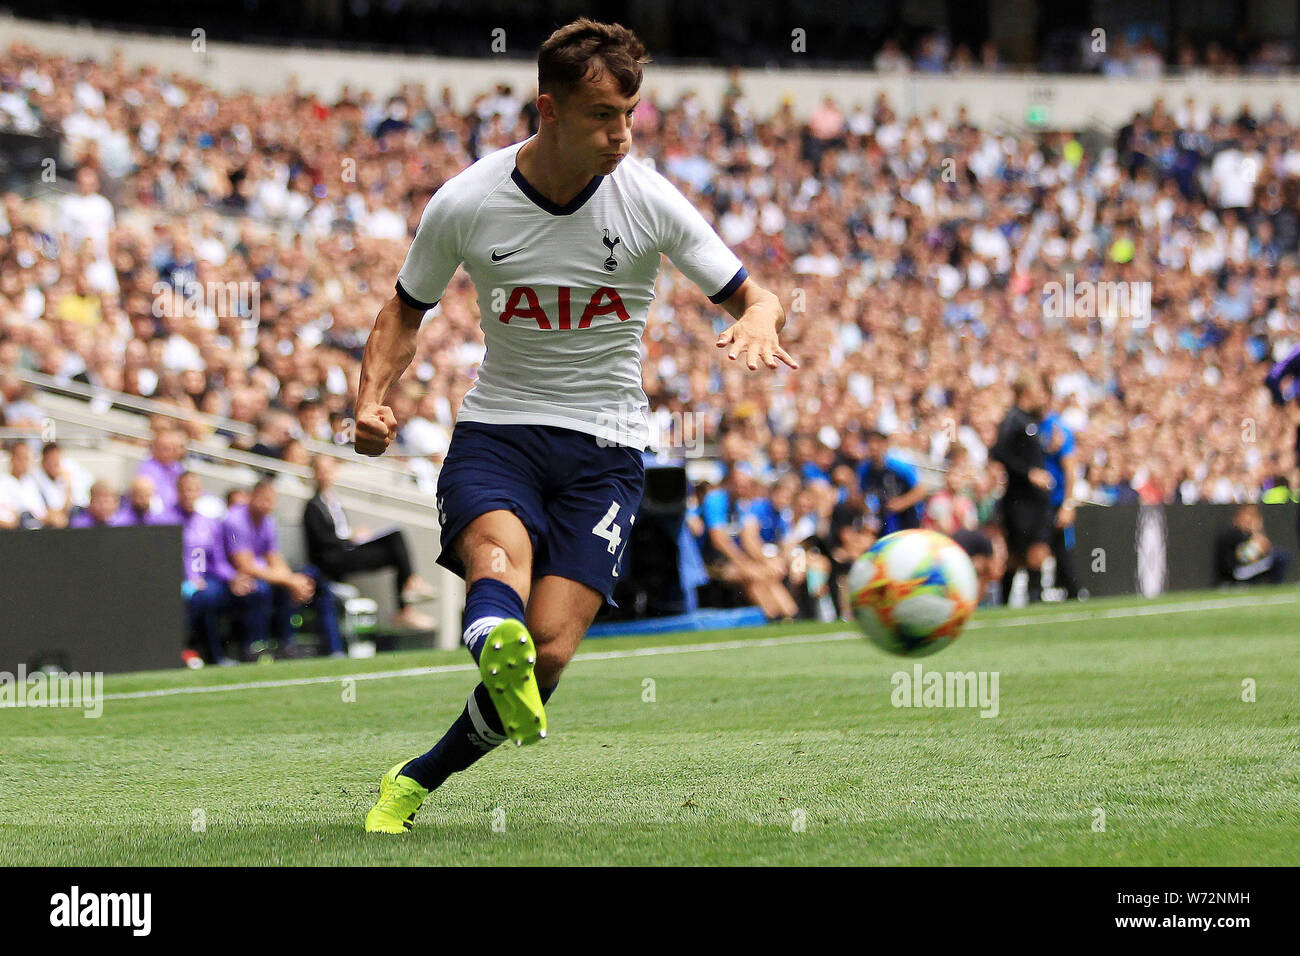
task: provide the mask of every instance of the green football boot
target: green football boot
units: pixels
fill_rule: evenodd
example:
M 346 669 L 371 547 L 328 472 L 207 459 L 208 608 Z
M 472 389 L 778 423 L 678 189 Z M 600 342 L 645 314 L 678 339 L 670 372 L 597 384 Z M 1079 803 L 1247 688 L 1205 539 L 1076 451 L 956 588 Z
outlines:
M 533 640 L 523 623 L 515 619 L 505 619 L 490 631 L 484 643 L 480 658 L 481 679 L 488 689 L 506 736 L 519 746 L 533 743 L 547 736 L 547 720 L 534 672 L 537 656 Z
M 381 780 L 379 797 L 375 805 L 368 813 L 365 822 L 365 831 L 401 834 L 411 829 L 415 815 L 430 792 L 410 777 L 398 775 L 408 761 L 402 761 L 391 768 Z

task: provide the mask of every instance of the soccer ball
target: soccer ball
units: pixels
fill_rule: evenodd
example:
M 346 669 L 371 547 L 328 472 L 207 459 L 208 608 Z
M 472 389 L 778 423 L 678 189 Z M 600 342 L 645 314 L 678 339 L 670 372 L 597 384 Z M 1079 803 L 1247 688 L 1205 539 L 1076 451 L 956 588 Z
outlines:
M 890 653 L 906 656 L 923 656 L 938 652 L 957 638 L 978 603 L 977 573 L 965 551 L 946 535 L 930 530 L 904 530 L 882 537 L 852 565 L 847 579 L 856 623 L 871 642 Z

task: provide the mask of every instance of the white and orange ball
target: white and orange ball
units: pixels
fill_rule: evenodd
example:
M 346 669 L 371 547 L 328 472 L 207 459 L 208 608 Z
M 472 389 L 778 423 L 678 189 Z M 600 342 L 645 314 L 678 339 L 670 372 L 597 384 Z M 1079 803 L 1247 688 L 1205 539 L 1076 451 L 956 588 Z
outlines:
M 871 642 L 890 653 L 906 656 L 924 656 L 941 650 L 957 638 L 978 604 L 978 576 L 966 552 L 950 538 L 935 531 L 915 529 L 896 532 L 880 539 L 852 565 L 847 579 L 856 623 Z

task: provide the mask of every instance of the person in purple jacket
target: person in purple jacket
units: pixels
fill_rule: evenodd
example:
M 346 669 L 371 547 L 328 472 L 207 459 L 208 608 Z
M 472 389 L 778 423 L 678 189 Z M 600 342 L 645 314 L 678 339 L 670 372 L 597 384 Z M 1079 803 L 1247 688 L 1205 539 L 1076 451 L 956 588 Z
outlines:
M 197 512 L 195 506 L 202 492 L 201 478 L 193 472 L 183 472 L 177 482 L 178 498 L 176 508 L 160 515 L 160 523 L 180 523 L 182 530 L 182 554 L 185 579 L 182 588 L 186 603 L 191 635 L 196 637 L 208 663 L 225 666 L 233 663 L 225 654 L 220 635 L 220 615 L 230 607 L 233 589 L 238 589 L 244 594 L 252 593 L 255 586 L 251 578 L 236 583 L 237 574 L 226 558 L 222 523 Z
M 237 575 L 246 575 L 253 579 L 254 587 L 247 595 L 233 591 L 233 602 L 244 625 L 245 657 L 253 643 L 266 640 L 273 632 L 285 653 L 296 657 L 297 650 L 290 619 L 301 604 L 310 604 L 316 613 L 322 635 L 332 656 L 346 656 L 338 623 L 334 596 L 321 573 L 309 564 L 302 573 L 293 572 L 280 552 L 278 527 L 273 514 L 276 494 L 270 478 L 264 478 L 254 486 L 247 504 L 231 507 L 223 524 L 223 534 L 226 556 Z
M 139 475 L 131 481 L 127 497 L 114 519 L 113 526 L 145 526 L 163 523 L 159 519 L 163 517 L 162 512 L 153 510 L 153 501 L 156 489 L 153 480 L 147 476 Z
M 105 480 L 94 481 L 89 491 L 89 502 L 87 507 L 76 512 L 69 520 L 69 528 L 112 527 L 118 525 L 119 511 L 119 496 L 115 489 Z
M 152 481 L 156 496 L 161 502 L 163 511 L 175 510 L 178 500 L 177 481 L 185 470 L 183 460 L 186 450 L 186 437 L 183 430 L 174 427 L 157 430 L 151 442 L 152 457 L 140 464 L 135 477 L 147 477 Z

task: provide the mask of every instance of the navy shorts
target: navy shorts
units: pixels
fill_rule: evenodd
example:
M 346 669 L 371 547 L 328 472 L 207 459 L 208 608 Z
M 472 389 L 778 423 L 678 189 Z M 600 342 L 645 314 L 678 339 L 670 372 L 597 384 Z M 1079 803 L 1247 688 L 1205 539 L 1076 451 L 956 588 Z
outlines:
M 518 516 L 531 537 L 533 548 L 532 577 L 555 575 L 586 584 L 610 601 L 644 489 L 644 465 L 641 451 L 618 445 L 601 446 L 594 435 L 548 425 L 502 425 L 460 421 L 455 427 L 436 488 L 441 530 L 441 553 L 437 562 L 463 578 L 466 570 L 453 549 L 453 542 L 474 519 L 493 510 L 508 510 Z

